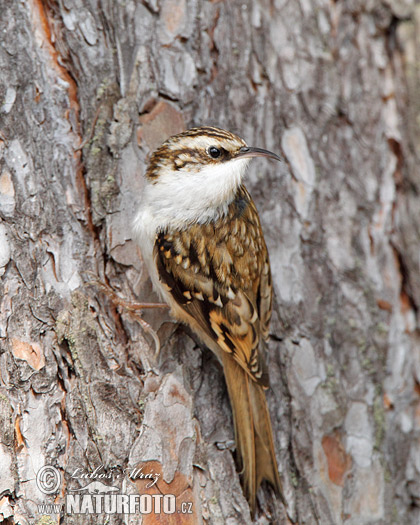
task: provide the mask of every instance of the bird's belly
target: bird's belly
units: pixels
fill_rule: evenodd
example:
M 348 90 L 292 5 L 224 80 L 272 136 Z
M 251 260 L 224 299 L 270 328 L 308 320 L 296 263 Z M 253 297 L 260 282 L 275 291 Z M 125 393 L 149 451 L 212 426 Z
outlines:
M 153 215 L 146 209 L 141 209 L 134 219 L 133 226 L 133 231 L 134 239 L 140 248 L 141 252 L 142 258 L 147 268 L 154 289 L 161 299 L 171 306 L 172 297 L 165 289 L 159 278 L 153 254 L 158 226 L 157 222 Z

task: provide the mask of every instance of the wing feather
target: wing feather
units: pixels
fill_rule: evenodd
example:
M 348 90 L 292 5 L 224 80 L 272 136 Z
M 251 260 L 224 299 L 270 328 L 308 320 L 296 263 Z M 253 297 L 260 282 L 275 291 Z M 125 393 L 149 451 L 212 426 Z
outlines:
M 223 351 L 231 354 L 239 365 L 258 383 L 268 387 L 268 374 L 261 350 L 261 341 L 267 337 L 271 313 L 272 288 L 268 255 L 255 206 L 245 188 L 241 187 L 235 200 L 230 206 L 227 215 L 210 224 L 196 224 L 181 232 L 169 231 L 158 233 L 155 244 L 155 259 L 160 280 L 182 311 L 193 318 L 208 337 Z

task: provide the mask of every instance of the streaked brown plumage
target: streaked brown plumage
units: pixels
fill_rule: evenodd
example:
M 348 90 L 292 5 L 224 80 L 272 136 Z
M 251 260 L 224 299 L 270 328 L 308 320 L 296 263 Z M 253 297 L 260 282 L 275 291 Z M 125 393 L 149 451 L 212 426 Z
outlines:
M 247 147 L 243 140 L 226 131 L 208 127 L 194 129 L 171 138 L 153 154 L 147 173 L 150 188 L 179 176 L 181 182 L 208 172 L 208 184 L 220 184 L 221 190 L 215 190 L 202 205 L 203 211 L 194 218 L 188 210 L 188 198 L 178 213 L 162 206 L 162 213 L 170 218 L 154 222 L 146 239 L 146 226 L 139 223 L 150 219 L 152 204 L 144 205 L 136 220 L 136 224 L 140 245 L 151 252 L 147 260 L 155 286 L 171 307 L 172 315 L 189 326 L 214 353 L 222 363 L 234 416 L 237 456 L 245 494 L 254 513 L 257 489 L 264 478 L 282 495 L 282 490 L 275 454 L 270 419 L 264 391 L 270 384 L 263 354 L 264 343 L 268 336 L 272 304 L 272 287 L 269 260 L 256 207 L 245 187 L 240 183 L 243 167 L 239 177 L 232 167 L 232 163 L 244 163 L 241 159 L 259 155 L 277 157 L 269 152 Z M 226 177 L 238 177 L 226 189 L 217 178 L 225 173 Z M 190 179 L 191 198 L 199 198 L 199 183 L 196 195 L 194 183 Z M 221 151 L 217 158 L 210 158 L 210 147 L 217 147 Z M 214 172 L 207 166 L 215 166 Z M 217 199 L 223 191 L 223 199 Z
M 227 215 L 207 224 L 195 224 L 186 231 L 169 230 L 158 234 L 155 246 L 155 257 L 160 278 L 168 286 L 168 290 L 187 314 L 199 321 L 202 330 L 217 343 L 217 347 L 232 355 L 243 369 L 264 386 L 268 386 L 268 379 L 265 367 L 259 348 L 260 338 L 267 338 L 271 312 L 271 280 L 268 256 L 256 209 L 245 187 L 241 186 L 234 201 L 230 204 Z

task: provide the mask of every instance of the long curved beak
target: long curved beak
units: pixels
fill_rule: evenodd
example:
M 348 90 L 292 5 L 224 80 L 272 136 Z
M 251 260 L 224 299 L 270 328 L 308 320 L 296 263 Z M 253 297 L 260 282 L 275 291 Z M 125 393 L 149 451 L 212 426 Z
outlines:
M 235 158 L 241 158 L 262 157 L 271 158 L 275 160 L 282 161 L 282 159 L 276 154 L 267 150 L 259 148 L 246 146 L 241 148 Z

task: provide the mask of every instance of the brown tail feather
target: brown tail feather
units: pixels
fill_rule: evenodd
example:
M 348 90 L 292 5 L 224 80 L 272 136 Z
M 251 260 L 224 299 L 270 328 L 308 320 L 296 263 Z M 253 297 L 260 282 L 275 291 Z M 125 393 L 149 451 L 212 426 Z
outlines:
M 243 489 L 251 510 L 251 514 L 255 513 L 256 494 L 262 480 L 266 479 L 279 494 L 283 501 L 282 485 L 279 477 L 274 449 L 271 424 L 265 394 L 262 386 L 255 382 L 227 353 L 223 358 L 224 371 L 234 418 L 236 443 L 239 465 L 241 470 Z

